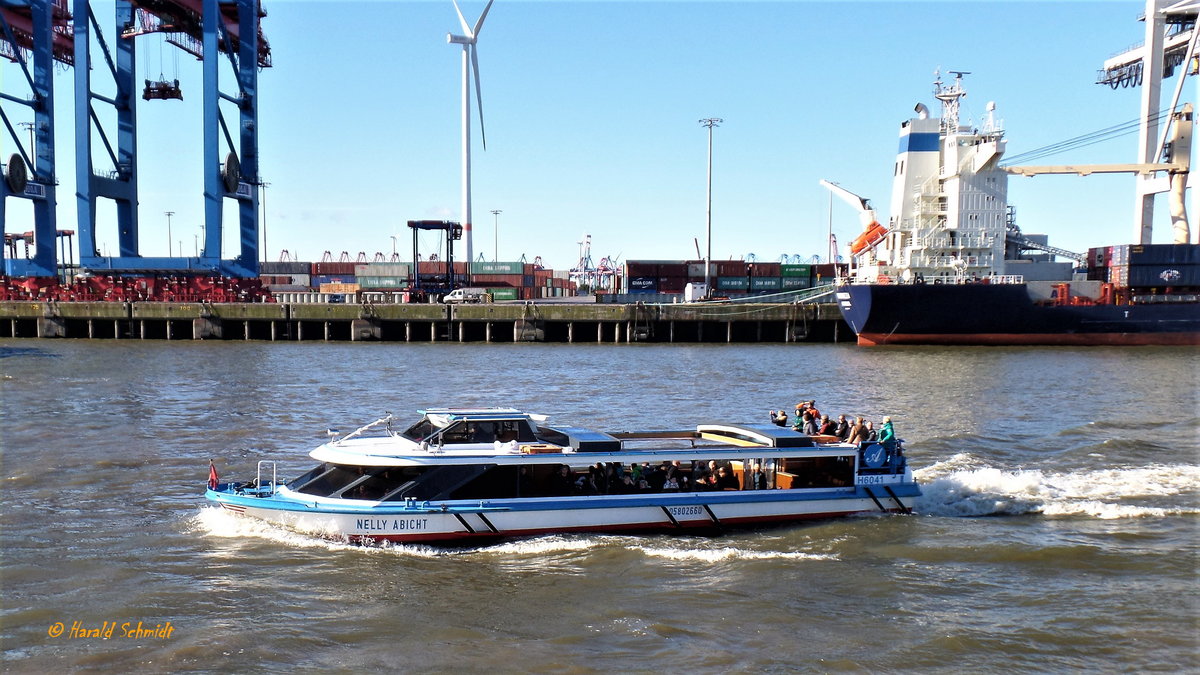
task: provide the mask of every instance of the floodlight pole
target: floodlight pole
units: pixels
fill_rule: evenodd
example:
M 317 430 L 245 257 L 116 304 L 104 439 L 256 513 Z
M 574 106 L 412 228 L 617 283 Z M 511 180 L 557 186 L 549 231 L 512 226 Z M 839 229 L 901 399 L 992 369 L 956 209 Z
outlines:
M 498 262 L 498 216 L 503 210 L 491 210 L 491 212 L 494 216 L 494 250 L 493 263 Z
M 713 128 L 724 121 L 720 118 L 707 118 L 699 120 L 700 124 L 708 129 L 708 147 L 706 209 L 707 231 L 705 266 L 706 297 L 712 295 L 711 276 L 711 244 L 712 222 L 711 214 L 712 196 L 712 158 Z
M 175 212 L 173 211 L 165 211 L 164 214 L 166 215 L 168 222 L 168 248 L 167 257 L 172 257 L 172 244 L 171 223 L 171 219 Z

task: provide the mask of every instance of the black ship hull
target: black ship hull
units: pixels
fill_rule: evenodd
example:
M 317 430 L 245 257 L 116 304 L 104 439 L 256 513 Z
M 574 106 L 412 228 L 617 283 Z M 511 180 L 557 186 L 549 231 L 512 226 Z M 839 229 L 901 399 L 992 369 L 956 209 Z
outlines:
M 1171 302 L 1136 304 L 1053 305 L 1034 303 L 1024 284 L 852 284 L 839 287 L 836 295 L 844 318 L 857 335 L 859 344 L 1046 345 L 1200 345 L 1200 302 Z

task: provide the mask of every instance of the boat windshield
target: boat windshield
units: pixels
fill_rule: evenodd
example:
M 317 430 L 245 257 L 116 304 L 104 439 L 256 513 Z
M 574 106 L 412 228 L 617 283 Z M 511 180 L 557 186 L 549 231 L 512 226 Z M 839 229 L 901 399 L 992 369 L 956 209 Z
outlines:
M 402 436 L 416 442 L 420 442 L 436 432 L 439 428 L 432 423 L 428 418 L 424 418 L 403 432 Z

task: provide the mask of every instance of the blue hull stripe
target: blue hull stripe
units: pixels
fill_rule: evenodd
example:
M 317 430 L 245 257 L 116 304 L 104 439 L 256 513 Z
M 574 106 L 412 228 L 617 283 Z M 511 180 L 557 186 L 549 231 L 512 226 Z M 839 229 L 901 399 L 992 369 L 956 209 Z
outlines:
M 387 506 L 335 507 L 325 504 L 273 497 L 251 497 L 220 491 L 207 490 L 206 497 L 211 501 L 234 505 L 274 510 L 334 514 L 379 515 L 409 515 L 423 513 L 477 514 L 501 511 L 510 512 L 658 506 L 662 507 L 692 505 L 816 501 L 874 497 L 864 486 L 833 491 L 816 493 L 810 491 L 798 492 L 783 490 L 712 492 L 660 494 L 649 497 L 628 495 L 492 500 L 482 505 L 478 500 L 439 503 L 405 508 L 402 503 L 395 506 Z M 898 497 L 916 497 L 921 495 L 918 485 L 909 483 L 890 486 Z

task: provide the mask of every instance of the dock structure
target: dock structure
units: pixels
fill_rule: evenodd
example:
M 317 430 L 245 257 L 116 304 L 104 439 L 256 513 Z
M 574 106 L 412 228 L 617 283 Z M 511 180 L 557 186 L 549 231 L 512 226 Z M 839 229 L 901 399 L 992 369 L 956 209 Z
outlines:
M 641 304 L 549 304 L 528 302 L 461 305 L 421 304 L 168 303 L 160 302 L 7 302 L 0 302 L 0 338 L 64 338 L 198 340 L 448 342 L 661 343 L 751 343 L 832 342 L 854 339 L 835 303 L 699 303 L 655 305 Z

